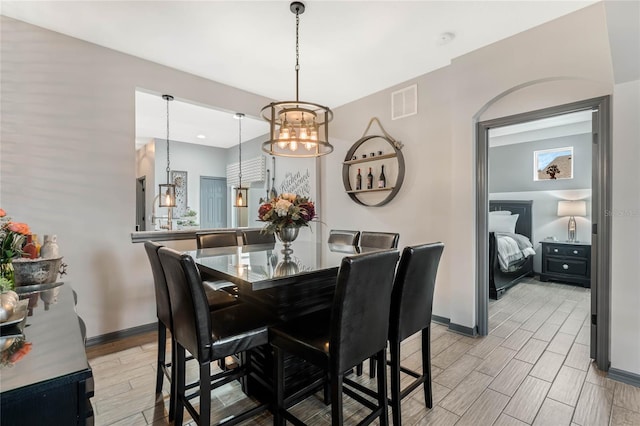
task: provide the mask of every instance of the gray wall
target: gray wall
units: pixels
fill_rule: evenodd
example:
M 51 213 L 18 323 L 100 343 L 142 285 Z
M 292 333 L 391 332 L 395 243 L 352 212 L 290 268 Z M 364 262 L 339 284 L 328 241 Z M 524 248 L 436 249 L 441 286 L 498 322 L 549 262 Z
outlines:
M 85 320 L 89 337 L 156 322 L 152 274 L 142 245 L 131 243 L 135 212 L 136 153 L 135 148 L 135 91 L 139 87 L 156 94 L 170 93 L 176 97 L 230 111 L 243 111 L 249 115 L 259 116 L 260 108 L 273 100 L 51 31 L 2 16 L 0 20 L 2 69 L 1 77 L 0 176 L 0 205 L 15 219 L 29 224 L 36 234 L 57 234 L 59 246 L 69 268 L 64 280 L 78 292 L 78 313 Z M 171 244 L 181 249 L 188 247 L 181 243 Z
M 200 221 L 200 177 L 205 176 L 226 178 L 227 149 L 174 141 L 170 142 L 170 166 L 172 171 L 187 171 L 187 206 L 198 213 L 197 221 Z M 158 183 L 166 183 L 166 139 L 154 139 L 152 143 L 155 154 L 155 178 L 156 184 L 153 186 L 147 185 L 147 197 L 148 205 L 153 202 L 154 197 L 158 194 Z M 166 216 L 167 208 L 156 208 L 156 216 Z M 151 225 L 151 216 L 152 210 L 147 210 L 147 223 Z
M 577 240 L 587 242 L 591 240 L 590 226 L 591 222 L 591 137 L 590 133 L 494 147 L 489 149 L 489 198 L 495 200 L 533 200 L 532 213 L 532 243 L 536 252 L 534 259 L 534 272 L 541 272 L 541 250 L 540 241 L 548 237 L 554 237 L 560 241 L 567 240 L 567 218 L 557 216 L 557 204 L 559 200 L 587 200 L 587 217 L 576 217 L 577 227 Z M 574 147 L 573 179 L 533 181 L 533 151 L 570 146 Z
M 506 192 L 556 190 L 583 189 L 591 187 L 591 162 L 592 150 L 590 133 L 536 141 L 493 147 L 489 149 L 489 192 Z M 573 179 L 564 179 L 533 181 L 533 175 L 534 164 L 533 159 L 533 151 L 557 148 L 572 147 L 574 151 L 573 160 Z

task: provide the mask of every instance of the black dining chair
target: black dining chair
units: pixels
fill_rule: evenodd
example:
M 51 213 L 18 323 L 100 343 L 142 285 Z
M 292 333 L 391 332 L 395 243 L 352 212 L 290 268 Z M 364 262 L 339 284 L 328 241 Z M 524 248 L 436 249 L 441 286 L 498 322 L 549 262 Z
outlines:
M 196 236 L 197 250 L 201 249 L 238 246 L 238 234 L 236 230 L 230 231 L 217 231 L 197 232 Z M 215 290 L 223 290 L 235 295 L 239 293 L 236 285 L 230 281 L 218 279 L 206 279 L 205 285 Z
M 378 418 L 383 425 L 388 423 L 388 404 L 386 392 L 386 344 L 391 292 L 395 267 L 399 257 L 397 251 L 380 251 L 374 253 L 345 257 L 342 261 L 338 274 L 335 294 L 331 310 L 311 314 L 271 328 L 270 341 L 274 351 L 276 396 L 273 409 L 275 426 L 284 425 L 287 418 L 298 425 L 300 421 L 286 409 L 300 398 L 323 384 L 323 378 L 285 398 L 285 352 L 299 357 L 324 369 L 330 382 L 332 425 L 343 425 L 342 398 L 343 391 L 372 410 L 361 424 L 368 424 Z M 354 366 L 373 355 L 377 356 L 379 369 L 377 384 L 377 405 L 366 399 L 357 391 L 364 392 L 365 387 L 344 377 Z
M 350 246 L 357 246 L 360 235 L 360 231 L 342 230 L 330 230 L 328 241 L 329 244 L 341 245 Z
M 158 254 L 158 250 L 162 247 L 161 245 L 147 240 L 144 245 L 151 266 L 153 278 L 156 303 L 156 313 L 158 321 L 158 348 L 156 380 L 156 394 L 161 393 L 165 374 L 171 384 L 176 380 L 173 375 L 175 372 L 171 367 L 172 363 L 166 360 L 166 349 L 167 329 L 171 334 L 171 341 L 172 355 L 171 360 L 175 360 L 175 353 L 173 339 L 173 324 L 168 290 L 164 272 Z M 221 309 L 238 303 L 238 299 L 226 292 L 216 291 L 205 287 L 207 303 L 210 310 Z M 171 390 L 170 395 L 170 406 L 169 419 L 173 419 L 173 413 L 175 393 Z
M 391 297 L 391 305 L 389 321 L 389 331 L 391 378 L 391 402 L 393 421 L 394 426 L 401 426 L 401 401 L 419 386 L 423 385 L 426 407 L 433 408 L 431 377 L 430 342 L 430 329 L 435 282 L 439 264 L 444 248 L 442 242 L 405 247 L 398 266 Z M 422 330 L 422 374 L 404 367 L 400 366 L 400 346 L 402 341 Z M 410 375 L 415 379 L 406 388 L 400 389 L 400 372 Z M 374 367 L 376 362 L 372 360 Z
M 360 250 L 364 252 L 367 249 L 397 249 L 399 238 L 399 233 L 373 232 L 367 231 L 363 231 L 360 236 L 360 243 L 359 241 Z M 373 361 L 371 361 L 369 374 L 371 378 L 375 377 L 375 369 L 373 366 Z M 363 372 L 363 365 L 361 364 L 356 367 L 356 373 L 359 377 Z
M 197 249 L 215 248 L 219 247 L 236 246 L 238 245 L 238 233 L 233 229 L 232 231 L 216 231 L 196 232 L 196 239 Z
M 211 391 L 230 382 L 247 376 L 251 370 L 251 357 L 245 356 L 243 364 L 232 370 L 226 370 L 210 376 L 211 363 L 237 353 L 241 353 L 251 349 L 268 343 L 268 327 L 272 322 L 272 318 L 247 304 L 240 304 L 210 312 L 199 272 L 191 256 L 163 247 L 158 253 L 166 278 L 169 294 L 173 324 L 173 333 L 176 349 L 175 372 L 175 424 L 181 425 L 185 407 L 197 425 L 209 425 L 211 413 Z M 186 350 L 199 362 L 199 389 L 188 394 L 192 386 L 186 384 Z M 218 424 L 233 425 L 253 417 L 268 408 L 269 403 L 257 403 L 253 407 L 235 415 L 226 417 Z M 189 400 L 199 396 L 199 413 Z
M 363 231 L 360 236 L 360 240 L 359 245 L 361 247 L 373 248 L 386 249 L 393 249 L 397 248 L 399 240 L 399 233 L 375 232 Z
M 243 242 L 244 245 L 263 244 L 268 244 L 275 243 L 275 235 L 272 233 L 264 233 L 260 230 L 247 230 L 243 231 L 242 230 Z

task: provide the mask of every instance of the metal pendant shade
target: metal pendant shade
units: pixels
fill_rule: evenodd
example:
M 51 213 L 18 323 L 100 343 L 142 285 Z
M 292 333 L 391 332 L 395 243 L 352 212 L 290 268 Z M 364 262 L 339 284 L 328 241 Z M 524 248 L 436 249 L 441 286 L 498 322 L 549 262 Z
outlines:
M 248 207 L 248 188 L 242 186 L 242 153 L 241 149 L 242 139 L 242 119 L 246 116 L 242 113 L 236 113 L 234 118 L 238 119 L 239 123 L 239 142 L 238 146 L 239 156 L 239 172 L 238 187 L 236 188 L 236 192 L 234 200 L 234 207 Z
M 167 133 L 166 144 L 167 160 L 166 173 L 167 175 L 165 184 L 159 184 L 159 207 L 176 207 L 176 188 L 174 184 L 170 183 L 170 150 L 169 127 L 169 102 L 173 100 L 173 96 L 165 94 L 161 97 L 167 101 Z
M 295 101 L 287 101 L 273 102 L 262 109 L 262 117 L 270 123 L 269 140 L 263 143 L 262 150 L 271 155 L 278 156 L 303 158 L 316 157 L 328 154 L 333 151 L 333 147 L 329 142 L 329 123 L 333 117 L 333 112 L 327 107 L 314 103 L 299 100 L 299 17 L 306 9 L 302 2 L 295 1 L 290 4 L 290 11 L 296 15 L 296 94 Z

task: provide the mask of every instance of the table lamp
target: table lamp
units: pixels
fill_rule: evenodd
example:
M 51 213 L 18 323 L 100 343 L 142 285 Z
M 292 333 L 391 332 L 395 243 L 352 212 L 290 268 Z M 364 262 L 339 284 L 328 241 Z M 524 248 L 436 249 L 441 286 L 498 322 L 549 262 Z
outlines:
M 568 229 L 568 237 L 567 241 L 572 242 L 577 242 L 576 237 L 576 225 L 575 216 L 586 216 L 586 203 L 584 200 L 570 201 L 563 200 L 558 202 L 557 215 L 561 217 L 569 216 Z

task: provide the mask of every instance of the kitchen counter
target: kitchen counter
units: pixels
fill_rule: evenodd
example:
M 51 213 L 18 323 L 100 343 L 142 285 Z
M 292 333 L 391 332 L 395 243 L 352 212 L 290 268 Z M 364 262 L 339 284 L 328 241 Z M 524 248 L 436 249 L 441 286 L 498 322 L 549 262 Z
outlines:
M 131 233 L 131 237 L 132 243 L 139 243 L 147 241 L 165 241 L 188 240 L 195 240 L 196 232 L 220 231 L 237 230 L 238 236 L 242 236 L 242 231 L 252 230 L 256 229 L 258 230 L 262 228 L 211 228 L 207 229 L 193 229 L 171 230 L 140 231 Z

